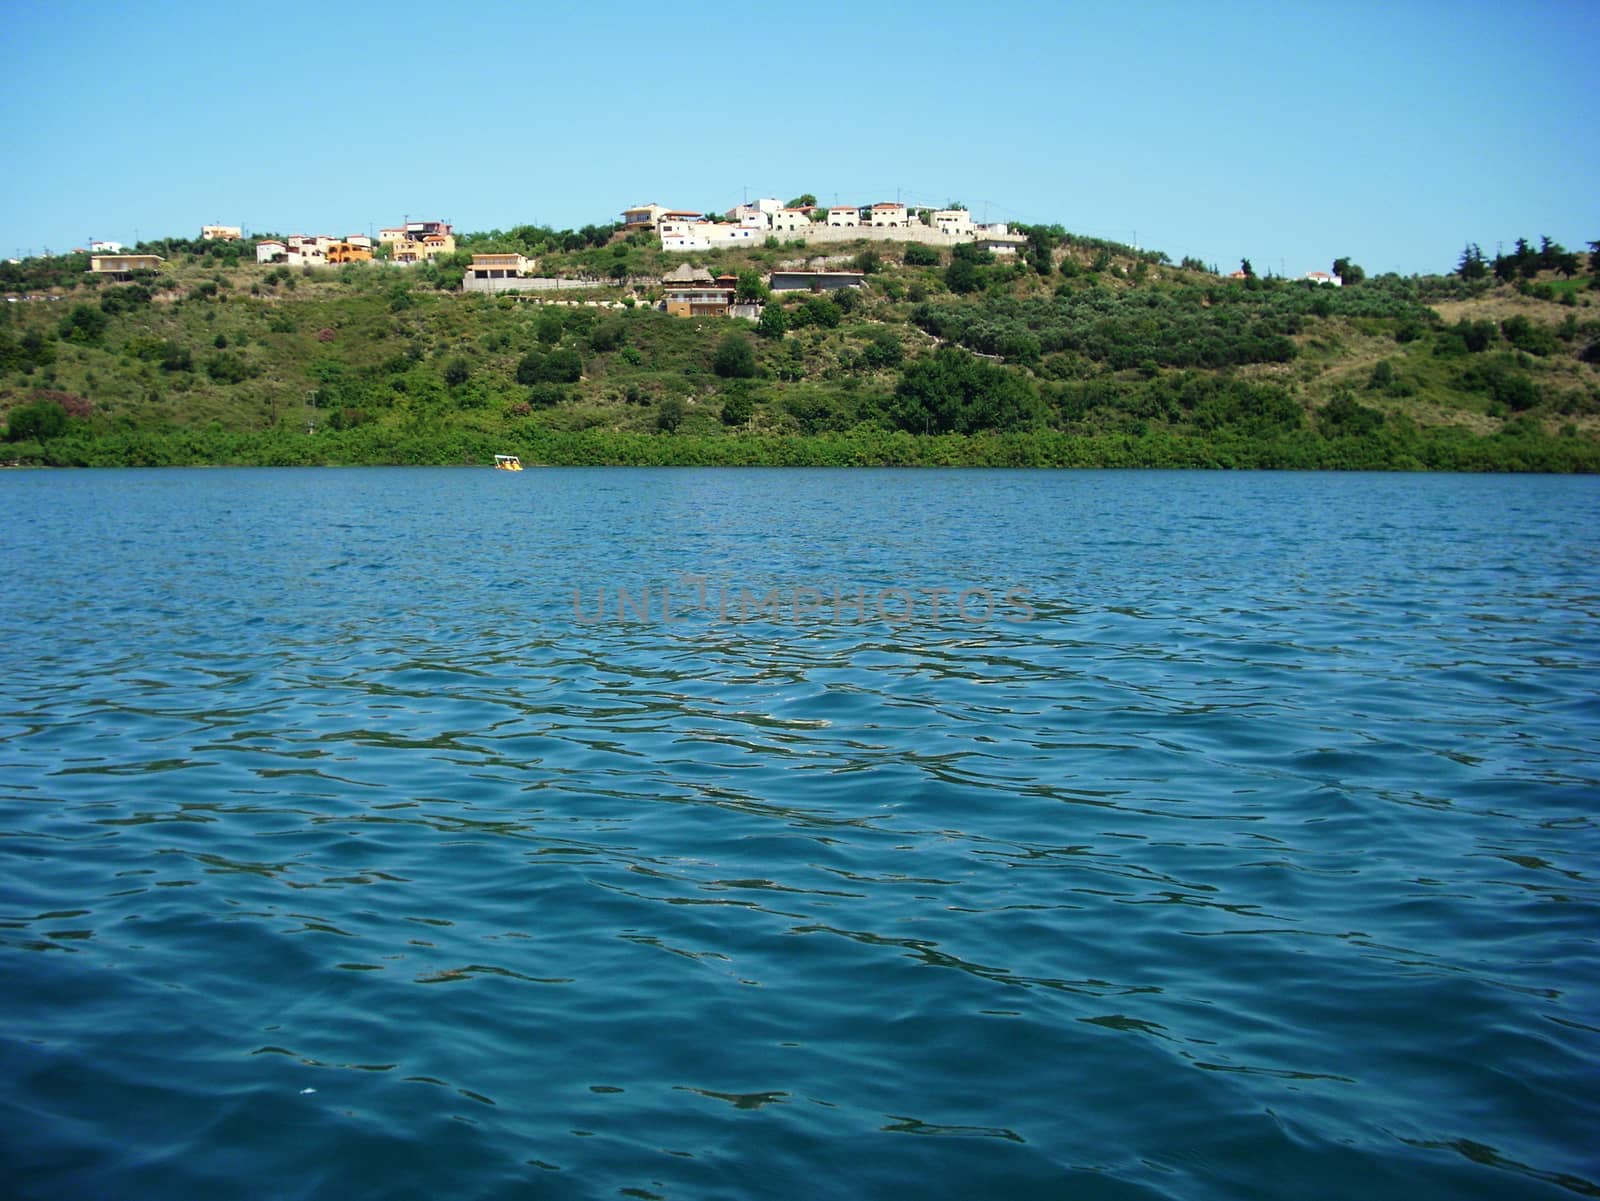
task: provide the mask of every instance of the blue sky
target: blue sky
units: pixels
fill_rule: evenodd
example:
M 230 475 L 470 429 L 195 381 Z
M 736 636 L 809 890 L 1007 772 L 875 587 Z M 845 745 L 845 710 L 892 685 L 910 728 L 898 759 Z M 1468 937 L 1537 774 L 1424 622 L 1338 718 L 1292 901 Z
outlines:
M 1047 222 L 1232 268 L 1247 255 L 1257 270 L 1301 274 L 1347 254 L 1370 272 L 1450 270 L 1468 239 L 1492 255 L 1498 242 L 1549 235 L 1574 250 L 1600 235 L 1600 164 L 1592 129 L 1600 85 L 1600 3 L 1566 2 L 1131 3 L 1055 3 L 655 6 L 518 3 L 281 3 L 268 7 L 10 0 L 4 43 L 2 254 L 197 232 L 202 223 L 242 224 L 251 231 L 348 233 L 433 216 L 470 231 L 534 222 L 563 227 L 610 221 L 631 202 L 725 209 L 746 196 L 816 194 L 822 202 L 961 201 L 987 219 Z

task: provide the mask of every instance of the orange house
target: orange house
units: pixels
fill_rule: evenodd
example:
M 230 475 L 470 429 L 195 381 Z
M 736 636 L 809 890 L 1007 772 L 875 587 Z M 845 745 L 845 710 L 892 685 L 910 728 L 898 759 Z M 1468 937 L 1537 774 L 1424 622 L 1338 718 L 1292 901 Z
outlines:
M 325 260 L 329 264 L 371 261 L 373 257 L 372 250 L 368 247 L 353 244 L 347 241 L 329 243 L 325 251 Z

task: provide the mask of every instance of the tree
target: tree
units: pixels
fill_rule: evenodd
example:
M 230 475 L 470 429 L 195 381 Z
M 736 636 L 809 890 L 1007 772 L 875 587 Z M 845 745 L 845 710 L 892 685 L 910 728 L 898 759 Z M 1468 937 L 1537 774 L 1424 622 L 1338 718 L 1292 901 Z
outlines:
M 753 350 L 747 338 L 738 333 L 729 333 L 721 341 L 713 359 L 713 372 L 720 377 L 732 379 L 749 379 L 757 375 L 757 366 Z
M 817 199 L 815 195 L 810 193 L 805 193 L 789 201 L 786 207 L 791 208 L 802 208 L 815 206 L 817 203 Z
M 1317 413 L 1318 425 L 1328 433 L 1337 436 L 1363 436 L 1376 432 L 1385 423 L 1386 417 L 1382 411 L 1362 405 L 1347 394 L 1338 394 Z
M 58 436 L 65 430 L 67 423 L 67 413 L 61 404 L 49 400 L 43 400 L 12 410 L 8 419 L 7 439 L 11 441 L 30 440 L 41 441 Z
M 444 381 L 449 387 L 458 387 L 467 382 L 471 373 L 469 364 L 466 359 L 457 355 L 446 362 L 442 373 Z
M 862 361 L 867 367 L 875 369 L 897 367 L 902 362 L 904 353 L 901 344 L 892 331 L 881 327 L 874 332 L 872 339 L 862 350 Z
M 804 323 L 827 329 L 836 328 L 841 322 L 841 310 L 832 300 L 825 296 L 810 296 L 800 308 L 800 314 L 804 319 Z
M 1025 229 L 1028 242 L 1026 256 L 1031 263 L 1036 273 L 1041 276 L 1049 276 L 1053 269 L 1053 252 L 1060 235 L 1058 228 L 1047 226 L 1032 226 Z
M 1588 265 L 1591 276 L 1600 282 L 1600 240 L 1587 242 L 1589 249 L 1589 258 Z
M 939 266 L 942 262 L 942 256 L 936 248 L 918 243 L 912 243 L 907 245 L 904 252 L 903 261 L 906 266 Z
M 526 386 L 539 382 L 541 378 L 540 371 L 544 357 L 537 352 L 529 352 L 519 361 L 515 373 L 516 383 Z
M 577 351 L 569 349 L 556 349 L 544 358 L 539 367 L 538 374 L 538 382 L 551 383 L 575 383 L 580 380 L 582 373 L 582 361 Z
M 979 290 L 982 285 L 981 275 L 977 267 L 968 258 L 956 257 L 945 270 L 945 282 L 950 291 L 959 294 L 967 294 Z
M 98 344 L 109 322 L 107 315 L 98 308 L 76 303 L 60 324 L 59 336 L 63 340 L 89 345 Z
M 563 330 L 563 323 L 560 315 L 553 312 L 542 314 L 536 327 L 536 335 L 539 341 L 546 345 L 554 345 L 560 340 Z
M 589 335 L 589 346 L 597 352 L 606 352 L 619 349 L 625 341 L 626 331 L 622 321 L 618 318 L 598 323 Z
M 753 399 L 748 392 L 741 390 L 730 395 L 723 405 L 721 416 L 722 423 L 729 426 L 743 425 L 750 421 L 754 413 L 755 404 Z
M 1481 251 L 1477 245 L 1468 243 L 1465 247 L 1456 268 L 1456 274 L 1464 280 L 1471 281 L 1484 278 L 1487 273 L 1487 266 Z
M 685 407 L 683 401 L 676 397 L 669 397 L 661 403 L 657 415 L 657 430 L 668 433 L 674 433 L 682 423 L 685 413 Z
M 1255 274 L 1252 264 L 1248 258 L 1242 258 L 1241 263 L 1240 270 L 1243 276 L 1248 279 L 1255 278 Z
M 1346 286 L 1352 286 L 1360 283 L 1365 277 L 1364 270 L 1354 263 L 1347 256 L 1334 260 L 1331 271 Z
M 904 371 L 892 399 L 889 417 L 898 428 L 915 433 L 971 433 L 987 430 L 1003 431 L 1028 428 L 1038 425 L 1044 413 L 1032 384 L 1022 376 L 953 347 L 942 347 L 935 355 L 917 360 Z
M 751 270 L 738 272 L 736 299 L 741 302 L 762 303 L 770 297 L 770 291 L 758 272 Z
M 788 320 L 782 307 L 775 303 L 766 303 L 763 308 L 761 316 L 756 327 L 757 334 L 764 338 L 775 340 L 781 339 L 787 330 Z
M 869 248 L 862 251 L 854 257 L 853 266 L 865 275 L 875 274 L 881 267 L 881 259 L 877 252 Z

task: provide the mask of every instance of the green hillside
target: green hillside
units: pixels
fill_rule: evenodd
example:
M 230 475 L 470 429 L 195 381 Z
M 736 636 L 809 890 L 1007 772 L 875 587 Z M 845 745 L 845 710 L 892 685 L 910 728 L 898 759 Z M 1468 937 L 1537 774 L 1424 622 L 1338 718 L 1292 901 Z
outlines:
M 1270 278 L 1227 279 L 1158 254 L 1037 228 L 1015 263 L 971 251 L 882 242 L 828 246 L 829 264 L 868 270 L 864 290 L 772 298 L 760 326 L 734 319 L 678 319 L 654 310 L 654 278 L 686 259 L 761 292 L 760 276 L 809 254 L 794 246 L 667 256 L 645 239 L 596 226 L 574 233 L 528 228 L 462 237 L 459 255 L 417 268 L 362 263 L 310 271 L 255 265 L 252 245 L 165 241 L 140 247 L 167 259 L 161 272 L 119 283 L 89 273 L 84 255 L 0 265 L 0 402 L 9 430 L 0 458 L 17 464 L 316 463 L 484 463 L 497 451 L 549 463 L 954 463 L 1592 471 L 1600 467 L 1600 336 L 1593 277 L 1575 274 L 1576 256 L 1532 251 L 1498 274 L 1469 259 L 1455 276 L 1368 278 L 1341 288 Z M 510 248 L 537 258 L 540 274 L 620 281 L 585 291 L 492 297 L 458 290 L 470 252 Z

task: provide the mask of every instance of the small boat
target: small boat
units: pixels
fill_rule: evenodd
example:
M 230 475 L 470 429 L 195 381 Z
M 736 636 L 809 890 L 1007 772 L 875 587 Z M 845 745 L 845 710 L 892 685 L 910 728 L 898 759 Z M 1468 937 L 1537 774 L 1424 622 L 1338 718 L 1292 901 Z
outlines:
M 494 466 L 497 470 L 518 471 L 524 470 L 517 455 L 496 454 Z

